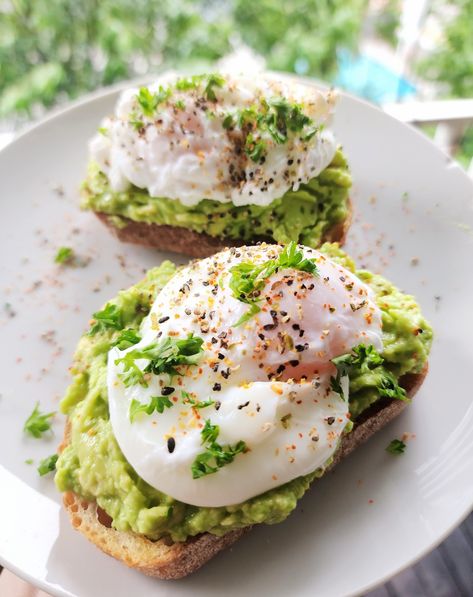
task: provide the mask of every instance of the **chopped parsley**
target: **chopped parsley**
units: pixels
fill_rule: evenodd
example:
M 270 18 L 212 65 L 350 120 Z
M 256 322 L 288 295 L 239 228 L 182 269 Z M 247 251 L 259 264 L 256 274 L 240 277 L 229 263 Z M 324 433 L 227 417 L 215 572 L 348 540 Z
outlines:
M 36 438 L 40 438 L 43 434 L 51 429 L 51 420 L 55 414 L 55 412 L 45 413 L 41 413 L 39 409 L 39 402 L 37 402 L 32 412 L 26 421 L 24 425 L 24 432 Z
M 179 91 L 186 91 L 196 89 L 205 83 L 203 90 L 203 94 L 206 99 L 213 102 L 217 100 L 214 89 L 216 87 L 221 88 L 225 82 L 225 78 L 219 74 L 213 73 L 214 74 L 196 75 L 190 77 L 186 77 L 178 79 L 175 84 L 175 88 Z
M 386 451 L 392 454 L 400 454 L 404 453 L 407 447 L 407 446 L 403 441 L 398 439 L 393 439 L 386 448 Z
M 247 321 L 261 310 L 259 304 L 260 300 L 259 296 L 265 284 L 266 279 L 276 272 L 281 269 L 294 269 L 306 272 L 314 275 L 318 275 L 317 267 L 314 260 L 304 258 L 303 253 L 295 242 L 291 241 L 281 252 L 276 259 L 271 259 L 263 263 L 258 265 L 252 262 L 243 262 L 232 267 L 230 271 L 231 276 L 229 285 L 234 297 L 243 302 L 249 305 L 249 309 L 238 321 L 235 325 L 235 327 Z
M 56 470 L 56 465 L 58 458 L 58 454 L 52 454 L 41 461 L 37 469 L 40 476 L 43 476 L 47 474 Z
M 109 329 L 121 330 L 123 328 L 122 319 L 122 312 L 114 303 L 107 303 L 104 309 L 93 314 L 93 319 L 95 320 L 88 333 L 89 337 L 99 332 L 103 332 Z
M 201 409 L 206 408 L 215 404 L 215 400 L 209 399 L 205 401 L 201 401 L 195 400 L 191 397 L 189 393 L 185 391 L 182 391 L 181 393 L 184 400 L 184 404 L 189 404 L 192 408 Z
M 141 341 L 141 337 L 134 329 L 128 328 L 130 329 L 125 329 L 121 331 L 119 335 L 115 341 L 112 345 L 112 347 L 116 347 L 120 350 L 124 350 L 135 344 L 139 343 Z
M 178 99 L 177 101 L 176 99 L 175 105 L 174 103 L 176 109 L 183 110 L 185 109 L 185 103 L 182 99 Z
M 343 389 L 342 380 L 345 376 L 351 377 L 354 375 L 358 375 L 376 371 L 377 375 L 377 381 L 376 388 L 381 397 L 388 397 L 393 399 L 408 400 L 405 390 L 398 384 L 396 379 L 392 373 L 381 367 L 384 362 L 383 358 L 375 349 L 373 345 L 358 344 L 351 352 L 332 359 L 332 363 L 337 367 L 337 373 L 336 377 L 331 376 L 331 387 L 334 392 L 338 393 L 343 400 L 347 400 L 348 398 Z
M 73 260 L 74 256 L 74 252 L 72 248 L 68 247 L 60 247 L 58 250 L 54 259 L 55 263 L 61 264 L 65 264 L 69 263 Z
M 108 129 L 105 127 L 100 127 L 99 126 L 98 131 L 101 135 L 106 136 Z
M 204 95 L 208 100 L 214 102 L 218 100 L 215 94 L 214 87 L 221 88 L 225 82 L 225 78 L 220 75 L 216 74 L 210 74 L 206 76 L 206 84 L 204 90 Z
M 123 363 L 123 371 L 119 375 L 126 387 L 139 384 L 147 387 L 146 373 L 151 373 L 158 375 L 162 373 L 166 373 L 172 376 L 179 375 L 179 371 L 175 368 L 180 365 L 193 365 L 197 363 L 203 351 L 202 347 L 203 339 L 192 334 L 190 334 L 186 339 L 177 339 L 168 337 L 158 342 L 154 342 L 144 348 L 131 350 L 122 357 L 115 360 L 115 365 Z M 136 363 L 140 358 L 149 361 L 144 369 L 140 369 Z
M 163 413 L 165 408 L 171 408 L 173 404 L 170 399 L 166 396 L 152 396 L 148 404 L 141 403 L 137 400 L 133 398 L 130 406 L 129 413 L 130 422 L 133 422 L 138 414 L 143 413 L 150 415 L 155 411 L 161 414 Z
M 160 86 L 158 91 L 154 93 L 150 91 L 148 87 L 141 87 L 136 97 L 143 114 L 144 115 L 150 118 L 154 116 L 158 105 L 166 101 L 171 96 L 171 89 Z
M 305 142 L 310 140 L 321 128 L 316 126 L 311 118 L 304 113 L 301 105 L 288 102 L 284 97 L 275 97 L 268 101 L 263 99 L 260 104 L 244 108 L 235 115 L 227 114 L 223 120 L 222 125 L 225 130 L 237 125 L 246 131 L 245 152 L 254 162 L 260 162 L 266 153 L 267 139 L 271 139 L 277 144 L 282 144 L 288 141 L 289 133 L 300 133 L 301 140 Z
M 251 132 L 247 136 L 245 143 L 245 153 L 255 162 L 259 162 L 264 155 L 266 151 L 266 144 L 264 140 L 255 138 Z
M 202 445 L 207 449 L 205 451 L 197 455 L 191 467 L 192 475 L 193 479 L 197 479 L 207 475 L 215 473 L 224 466 L 233 462 L 236 455 L 249 451 L 245 442 L 241 440 L 235 444 L 222 446 L 217 441 L 220 429 L 218 425 L 213 425 L 208 418 L 201 432 Z

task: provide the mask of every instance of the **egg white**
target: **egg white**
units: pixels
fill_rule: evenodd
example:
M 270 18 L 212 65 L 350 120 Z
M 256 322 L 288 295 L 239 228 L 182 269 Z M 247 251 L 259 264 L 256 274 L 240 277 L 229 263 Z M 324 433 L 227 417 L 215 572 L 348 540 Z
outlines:
M 329 359 L 347 352 L 362 342 L 381 350 L 381 316 L 370 289 L 351 273 L 314 250 L 303 248 L 305 257 L 317 260 L 318 276 L 292 270 L 281 270 L 268 279 L 262 294 L 262 311 L 240 326 L 233 326 L 248 307 L 232 295 L 229 285 L 231 267 L 243 261 L 261 263 L 278 256 L 281 247 L 263 245 L 223 251 L 214 257 L 195 262 L 179 271 L 157 296 L 150 313 L 142 324 L 142 342 L 124 352 L 114 348 L 109 353 L 107 379 L 111 422 L 115 436 L 126 458 L 142 478 L 155 488 L 185 503 L 200 506 L 226 506 L 239 503 L 324 466 L 334 453 L 349 419 L 348 403 L 330 389 L 330 377 L 336 371 Z M 151 375 L 147 386 L 125 387 L 120 377 L 122 364 L 115 362 L 126 352 L 169 336 L 186 338 L 191 332 L 204 339 L 204 352 L 198 365 L 188 366 L 183 376 Z M 206 420 L 219 427 L 218 442 L 224 446 L 244 441 L 249 449 L 214 473 L 194 480 L 191 469 L 196 456 L 204 451 L 201 432 Z M 143 414 L 130 423 L 129 410 L 132 399 L 146 404 L 152 396 L 160 395 L 164 385 L 176 388 L 170 396 L 173 406 L 162 413 Z M 213 400 L 213 405 L 198 410 L 186 404 L 184 391 L 199 401 Z M 170 453 L 168 438 L 173 438 L 176 447 Z
M 246 180 L 236 185 L 230 182 L 230 166 L 238 164 L 242 156 L 235 154 L 235 147 L 222 125 L 225 115 L 253 105 L 260 100 L 281 97 L 303 106 L 304 113 L 318 126 L 329 124 L 335 100 L 334 92 L 323 93 L 305 85 L 262 76 L 255 78 L 225 75 L 225 85 L 214 88 L 217 100 L 203 109 L 196 90 L 179 91 L 173 88 L 171 99 L 159 107 L 155 118 L 142 117 L 146 127 L 138 131 L 131 122 L 136 117 L 138 88 L 127 90 L 119 98 L 114 115 L 102 121 L 101 133 L 95 135 L 89 144 L 90 157 L 108 177 L 112 191 L 127 190 L 131 184 L 148 191 L 151 196 L 178 199 L 186 206 L 193 206 L 204 198 L 241 205 L 268 205 L 291 188 L 295 190 L 325 169 L 334 157 L 336 143 L 331 131 L 323 129 L 306 142 L 292 132 L 287 143 L 279 144 L 267 139 L 267 153 L 264 163 L 255 163 L 249 158 L 244 169 Z M 165 76 L 148 87 L 154 93 L 162 86 L 172 85 L 178 76 Z M 184 104 L 184 109 L 176 109 L 174 103 L 179 100 Z

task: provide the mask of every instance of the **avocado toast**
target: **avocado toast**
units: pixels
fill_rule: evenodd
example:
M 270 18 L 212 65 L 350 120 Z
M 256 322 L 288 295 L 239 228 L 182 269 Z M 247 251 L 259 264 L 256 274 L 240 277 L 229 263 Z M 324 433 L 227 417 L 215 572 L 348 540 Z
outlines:
M 323 241 L 342 241 L 349 226 L 351 209 L 349 198 L 351 178 L 345 156 L 328 128 L 336 100 L 334 92 L 323 93 L 304 85 L 274 80 L 265 76 L 258 80 L 217 74 L 209 74 L 185 78 L 162 77 L 151 86 L 128 90 L 119 98 L 114 115 L 105 119 L 91 143 L 88 173 L 82 187 L 82 208 L 94 211 L 120 240 L 184 253 L 196 257 L 207 256 L 226 246 L 252 244 L 262 241 L 284 243 L 294 241 L 317 248 Z
M 115 435 L 121 428 L 111 426 L 108 391 L 115 385 L 107 383 L 107 355 L 111 349 L 130 351 L 146 328 L 145 320 L 153 322 L 153 306 L 168 281 L 176 280 L 176 269 L 169 261 L 150 271 L 144 281 L 125 291 L 94 316 L 91 328 L 80 342 L 72 370 L 74 380 L 61 406 L 68 417 L 65 439 L 57 466 L 56 483 L 65 494 L 64 500 L 74 525 L 103 550 L 148 574 L 162 578 L 178 578 L 189 574 L 222 549 L 233 543 L 254 524 L 280 522 L 288 516 L 311 483 L 393 418 L 406 406 L 425 377 L 432 332 L 414 299 L 402 293 L 382 277 L 355 268 L 353 261 L 335 245 L 326 244 L 314 260 L 302 258 L 302 254 L 290 244 L 285 250 L 261 247 L 272 257 L 263 263 L 264 283 L 280 275 L 292 293 L 294 284 L 302 284 L 301 304 L 317 285 L 331 284 L 323 274 L 323 267 L 341 267 L 337 282 L 350 297 L 358 289 L 356 296 L 346 307 L 344 314 L 356 323 L 355 332 L 365 326 L 370 343 L 359 343 L 347 354 L 336 351 L 326 392 L 341 421 L 337 438 L 331 442 L 330 454 L 324 453 L 320 466 L 280 484 L 276 479 L 267 491 L 255 494 L 237 502 L 217 501 L 215 506 L 192 505 L 171 497 L 140 477 L 128 460 L 136 458 L 132 452 L 122 453 Z M 240 285 L 239 298 L 245 319 L 238 327 L 253 326 L 255 318 L 266 316 L 273 319 L 263 325 L 266 345 L 272 336 L 287 370 L 303 381 L 301 392 L 311 382 L 310 391 L 318 392 L 326 376 L 308 375 L 300 369 L 313 353 L 300 323 L 294 323 L 289 310 L 267 309 L 260 294 L 242 297 Z M 201 462 L 181 485 L 210 481 L 231 472 L 239 462 L 257 455 L 258 448 L 248 441 L 245 446 L 230 443 L 222 444 L 215 460 Z M 177 406 L 190 403 L 195 415 L 209 412 L 216 416 L 217 400 L 199 401 L 182 390 L 182 398 L 164 386 L 162 393 L 176 398 L 175 406 L 163 399 L 158 406 L 158 421 L 163 413 L 175 413 Z M 294 380 L 286 375 L 280 365 L 268 373 L 268 382 L 276 394 Z M 198 316 L 198 324 L 204 338 L 211 334 L 209 346 L 225 344 L 224 336 L 212 335 Z M 289 432 L 297 417 L 290 412 L 281 417 L 278 433 Z M 335 320 L 342 305 L 324 303 L 327 321 Z M 248 272 L 248 261 L 244 261 L 245 267 L 233 270 L 230 281 L 234 288 L 242 269 Z M 312 444 L 320 448 L 323 438 L 320 432 L 311 435 Z M 167 437 L 168 453 L 181 440 Z M 221 328 L 220 334 L 229 334 L 237 322 L 231 319 L 229 327 Z M 220 371 L 223 386 L 228 378 L 229 367 Z M 283 331 L 289 326 L 293 331 L 294 345 Z M 372 334 L 371 327 L 379 324 L 381 339 Z M 332 433 L 335 416 L 324 418 Z M 170 323 L 166 314 L 156 328 Z M 237 410 L 246 410 L 248 401 L 244 400 Z M 234 248 L 230 259 L 241 258 Z M 240 384 L 241 394 L 252 389 Z M 218 294 L 220 286 L 217 280 L 212 288 Z M 231 346 L 220 350 L 225 357 Z M 329 325 L 321 335 L 329 337 Z M 277 290 L 278 278 L 270 288 Z M 136 423 L 130 422 L 130 429 L 136 429 Z M 121 434 L 121 445 L 128 449 Z M 137 408 L 148 409 L 144 402 Z M 346 407 L 346 419 L 340 415 Z M 266 368 L 267 358 L 261 362 Z M 143 463 L 136 461 L 138 469 Z

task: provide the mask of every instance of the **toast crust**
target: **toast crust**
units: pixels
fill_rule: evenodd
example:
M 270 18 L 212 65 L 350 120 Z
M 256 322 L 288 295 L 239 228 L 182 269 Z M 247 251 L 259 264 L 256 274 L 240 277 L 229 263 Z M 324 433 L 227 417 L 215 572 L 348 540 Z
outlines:
M 194 258 L 202 258 L 207 257 L 229 246 L 238 246 L 255 243 L 261 241 L 275 243 L 270 237 L 257 237 L 250 243 L 246 240 L 241 240 L 228 238 L 214 237 L 182 227 L 166 225 L 151 224 L 144 222 L 139 222 L 120 216 L 125 226 L 118 228 L 113 223 L 113 216 L 100 212 L 94 212 L 101 222 L 121 241 L 188 255 Z M 352 218 L 352 203 L 348 199 L 348 214 L 344 221 L 338 223 L 324 234 L 321 242 L 338 242 L 343 246 Z
M 66 492 L 63 499 L 65 507 L 70 515 L 72 526 L 83 534 L 104 552 L 147 575 L 162 579 L 177 579 L 187 576 L 198 569 L 219 552 L 235 543 L 238 539 L 251 530 L 251 526 L 231 531 L 221 537 L 205 533 L 189 539 L 182 543 L 173 543 L 163 539 L 152 541 L 135 533 L 119 531 L 111 528 L 111 520 L 105 512 L 98 507 L 96 503 L 84 500 L 72 492 Z M 376 403 L 366 411 L 351 433 L 343 437 L 330 469 L 402 412 L 407 405 L 406 401 L 383 399 Z M 402 377 L 400 383 L 406 391 L 409 398 L 413 397 L 422 384 L 428 371 L 428 363 L 419 374 L 409 374 Z M 60 447 L 60 451 L 69 443 L 70 425 L 66 424 L 64 439 Z

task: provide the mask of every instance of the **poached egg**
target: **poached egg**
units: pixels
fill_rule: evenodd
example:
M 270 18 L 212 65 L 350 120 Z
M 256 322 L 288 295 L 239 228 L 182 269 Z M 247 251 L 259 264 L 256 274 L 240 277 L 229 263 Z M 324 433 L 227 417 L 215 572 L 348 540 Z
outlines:
M 119 98 L 114 114 L 103 121 L 98 133 L 92 139 L 89 146 L 90 157 L 106 175 L 113 191 L 125 191 L 132 185 L 147 190 L 151 197 L 163 197 L 179 200 L 186 206 L 194 206 L 205 198 L 221 202 L 231 202 L 235 205 L 268 205 L 290 189 L 294 190 L 316 176 L 330 164 L 336 149 L 334 137 L 325 127 L 330 121 L 335 101 L 334 92 L 323 93 L 309 86 L 289 81 L 277 80 L 268 76 L 203 75 L 199 77 L 183 78 L 172 74 L 163 76 L 150 86 L 126 90 Z
M 257 298 L 260 311 L 248 315 L 249 305 L 236 296 L 232 288 L 232 268 L 248 264 L 257 266 L 277 260 L 283 249 L 279 245 L 262 245 L 229 249 L 180 269 L 157 296 L 149 314 L 142 323 L 139 343 L 125 350 L 114 348 L 109 352 L 107 378 L 111 424 L 116 438 L 124 455 L 139 475 L 153 487 L 178 500 L 191 505 L 213 507 L 237 504 L 326 465 L 334 453 L 349 421 L 348 401 L 332 390 L 330 380 L 337 370 L 330 360 L 363 343 L 382 351 L 381 314 L 373 299 L 372 291 L 352 273 L 315 250 L 299 246 L 302 257 L 315 261 L 316 273 L 290 268 L 278 268 L 264 280 Z M 127 354 L 167 339 L 186 339 L 191 334 L 203 341 L 196 363 L 178 366 L 174 373 L 146 373 L 142 384 L 125 385 L 123 359 Z M 210 447 L 213 441 L 221 451 L 234 451 L 233 457 L 210 473 L 197 477 L 193 473 L 193 465 Z M 151 404 L 153 397 L 164 397 L 166 405 L 150 414 L 142 413 L 130 420 L 132 404 Z M 135 364 L 142 372 L 148 361 L 138 358 Z M 213 440 L 206 431 L 213 430 Z

